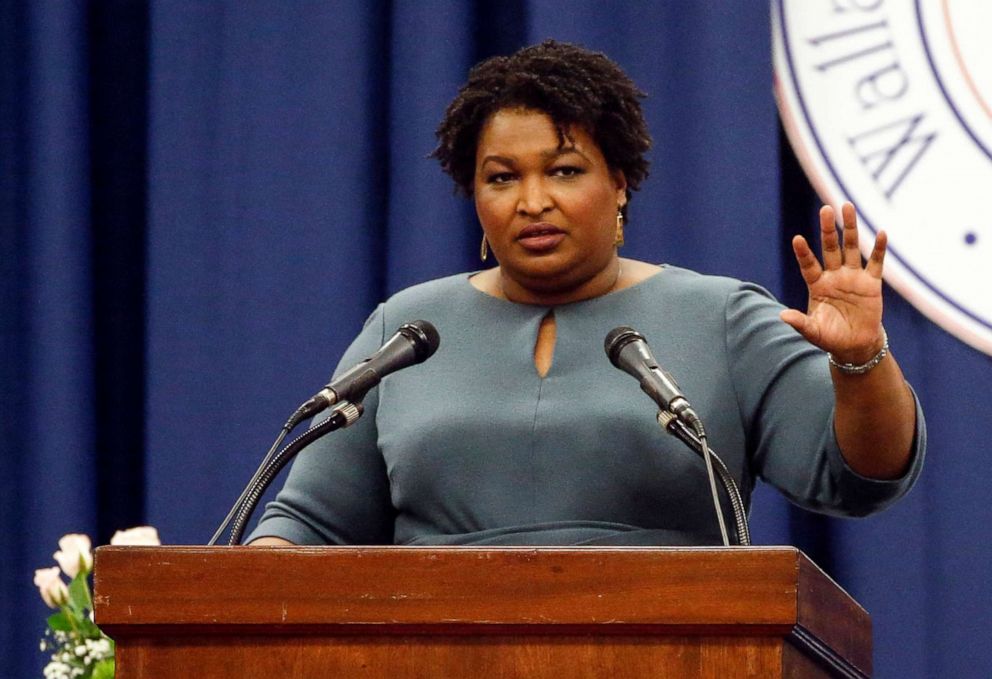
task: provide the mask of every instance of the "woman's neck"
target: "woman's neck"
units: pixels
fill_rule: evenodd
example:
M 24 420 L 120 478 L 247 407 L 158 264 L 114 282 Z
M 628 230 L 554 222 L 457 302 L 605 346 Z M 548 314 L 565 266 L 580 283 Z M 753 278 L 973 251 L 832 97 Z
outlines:
M 533 283 L 517 280 L 502 268 L 497 269 L 498 273 L 495 281 L 498 285 L 497 296 L 516 303 L 544 306 L 555 306 L 603 296 L 617 289 L 622 273 L 622 265 L 618 258 L 591 278 L 584 281 L 575 286 L 563 288 L 551 286 L 545 287 L 539 279 Z
M 537 290 L 524 286 L 514 285 L 513 279 L 509 279 L 509 295 L 505 280 L 509 277 L 498 267 L 483 271 L 471 277 L 470 282 L 475 288 L 486 294 L 518 303 L 540 306 L 555 306 L 595 298 L 635 285 L 662 270 L 656 265 L 632 259 L 616 259 L 614 267 L 608 267 L 598 285 L 582 286 L 569 290 Z

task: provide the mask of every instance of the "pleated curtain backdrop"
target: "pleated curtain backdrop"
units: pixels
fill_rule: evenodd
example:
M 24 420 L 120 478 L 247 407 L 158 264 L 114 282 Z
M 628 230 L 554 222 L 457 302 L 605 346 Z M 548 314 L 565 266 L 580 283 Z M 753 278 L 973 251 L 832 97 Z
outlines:
M 792 233 L 814 234 L 817 202 L 780 133 L 772 92 L 768 2 L 433 1 L 209 2 L 77 2 L 13 0 L 0 4 L 0 377 L 0 446 L 0 579 L 4 613 L 0 623 L 1 675 L 38 676 L 45 657 L 36 649 L 46 612 L 31 584 L 32 569 L 49 565 L 59 535 L 79 530 L 104 543 L 115 529 L 146 522 L 156 525 L 168 544 L 202 544 L 207 540 L 290 412 L 324 382 L 375 303 L 409 284 L 478 267 L 479 228 L 471 206 L 428 157 L 443 109 L 476 60 L 551 37 L 580 43 L 613 56 L 649 95 L 644 106 L 655 141 L 651 176 L 632 202 L 624 255 L 757 281 L 792 305 L 804 305 L 804 289 L 787 244 Z M 992 360 L 949 337 L 888 289 L 885 321 L 894 351 L 923 401 L 930 433 L 929 458 L 920 484 L 902 503 L 878 516 L 856 522 L 813 516 L 791 508 L 772 491 L 759 486 L 751 514 L 756 543 L 800 545 L 869 609 L 874 617 L 878 677 L 986 676 L 992 669 L 987 627 L 989 518 L 982 467 L 992 435 L 986 386 L 992 382 Z

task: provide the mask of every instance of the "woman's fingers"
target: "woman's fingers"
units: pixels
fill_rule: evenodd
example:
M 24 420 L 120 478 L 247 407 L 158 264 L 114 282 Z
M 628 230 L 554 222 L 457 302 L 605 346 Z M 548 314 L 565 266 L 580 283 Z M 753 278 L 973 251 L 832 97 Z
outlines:
M 821 241 L 823 264 L 823 268 L 829 271 L 840 268 L 843 262 L 843 256 L 841 251 L 840 240 L 836 225 L 834 209 L 828 205 L 824 205 L 819 212 L 821 232 Z
M 792 239 L 792 245 L 801 274 L 808 287 L 811 286 L 819 279 L 822 274 L 823 270 L 820 264 L 804 237 L 797 235 Z
M 820 211 L 821 238 L 823 254 L 823 268 L 829 271 L 843 266 L 849 268 L 862 268 L 862 261 L 859 244 L 856 209 L 852 203 L 846 202 L 840 208 L 843 226 L 841 235 L 837 229 L 834 209 L 828 205 L 823 206 Z M 887 244 L 887 239 L 884 232 L 879 232 L 865 269 L 874 277 L 880 278 Z
M 780 319 L 786 323 L 812 343 L 818 346 L 820 345 L 820 333 L 817 326 L 810 316 L 795 309 L 785 309 L 780 312 Z
M 843 235 L 843 258 L 844 266 L 851 268 L 861 268 L 861 258 L 858 241 L 857 218 L 855 209 L 852 203 L 845 202 L 842 207 Z
M 802 333 L 806 329 L 807 321 L 806 315 L 795 309 L 785 309 L 780 312 L 780 319 L 794 328 L 798 332 Z
M 884 259 L 887 248 L 887 235 L 885 231 L 878 231 L 872 253 L 870 255 L 866 266 L 866 270 L 872 277 L 880 279 L 882 276 Z
M 809 307 L 805 314 L 795 309 L 782 310 L 780 317 L 813 344 L 825 350 L 843 355 L 852 349 L 852 342 L 859 342 L 867 327 L 877 328 L 879 323 L 879 289 L 887 243 L 885 231 L 878 232 L 872 252 L 863 268 L 858 243 L 857 218 L 854 206 L 846 202 L 841 209 L 842 235 L 835 222 L 836 212 L 831 206 L 824 206 L 820 211 L 822 249 L 822 264 L 803 236 L 794 236 L 792 245 L 802 276 L 809 289 Z

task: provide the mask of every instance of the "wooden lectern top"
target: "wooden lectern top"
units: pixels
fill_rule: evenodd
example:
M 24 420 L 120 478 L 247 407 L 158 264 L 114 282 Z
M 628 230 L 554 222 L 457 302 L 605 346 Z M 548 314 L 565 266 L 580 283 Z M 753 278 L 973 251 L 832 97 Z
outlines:
M 101 547 L 96 552 L 94 604 L 97 622 L 126 650 L 129 639 L 141 640 L 149 654 L 156 636 L 225 635 L 241 638 L 270 634 L 339 636 L 396 635 L 482 636 L 625 635 L 678 637 L 777 637 L 812 660 L 829 676 L 865 677 L 871 674 L 871 622 L 865 610 L 795 548 L 509 547 Z

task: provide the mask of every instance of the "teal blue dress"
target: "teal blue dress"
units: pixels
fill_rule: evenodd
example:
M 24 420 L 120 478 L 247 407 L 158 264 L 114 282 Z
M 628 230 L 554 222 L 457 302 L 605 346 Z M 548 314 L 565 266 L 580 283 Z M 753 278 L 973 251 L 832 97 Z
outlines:
M 409 288 L 378 306 L 340 362 L 339 371 L 370 355 L 403 323 L 422 318 L 436 325 L 442 342 L 430 360 L 389 376 L 366 397 L 364 418 L 351 427 L 325 436 L 298 455 L 283 487 L 250 537 L 278 536 L 299 544 L 503 545 L 691 545 L 720 543 L 702 459 L 657 427 L 656 408 L 631 377 L 613 367 L 603 351 L 604 336 L 616 326 L 628 325 L 645 335 L 660 363 L 675 376 L 705 424 L 711 446 L 719 453 L 748 499 L 757 477 L 765 480 L 794 502 L 813 511 L 856 517 L 883 509 L 909 490 L 921 471 L 926 441 L 924 419 L 918 403 L 911 467 L 900 480 L 875 480 L 851 471 L 840 454 L 833 429 L 833 395 L 826 356 L 779 319 L 780 304 L 758 286 L 666 266 L 661 272 L 634 286 L 601 297 L 551 308 L 513 303 L 479 292 L 464 273 Z M 553 312 L 557 330 L 552 367 L 543 378 L 534 370 L 533 351 L 541 319 Z

